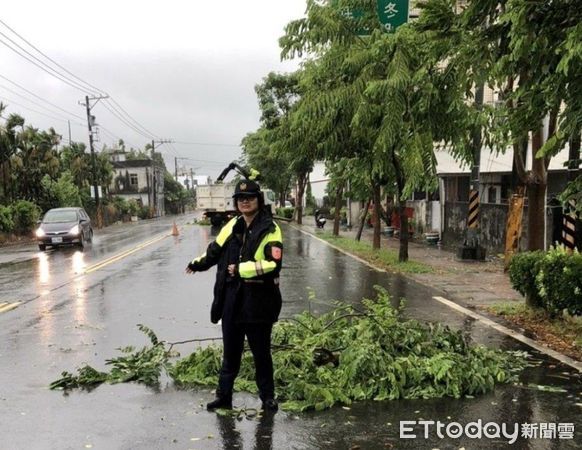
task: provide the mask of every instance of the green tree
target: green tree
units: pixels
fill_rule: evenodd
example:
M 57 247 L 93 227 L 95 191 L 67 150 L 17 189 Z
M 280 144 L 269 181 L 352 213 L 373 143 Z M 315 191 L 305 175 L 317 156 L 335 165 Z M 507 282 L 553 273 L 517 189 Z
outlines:
M 44 176 L 41 182 L 44 189 L 47 194 L 48 200 L 46 204 L 40 205 L 43 210 L 45 210 L 56 207 L 78 207 L 83 206 L 79 189 L 76 185 L 73 177 L 70 172 L 66 171 L 60 175 L 57 181 L 52 180 L 49 175 Z
M 243 139 L 241 144 L 243 148 L 246 164 L 260 172 L 265 185 L 276 193 L 280 203 L 284 204 L 288 192 L 290 187 L 292 176 L 287 160 L 284 155 L 276 154 L 271 143 L 268 141 L 273 132 L 261 126 L 257 131 L 247 134 Z
M 260 121 L 266 129 L 274 129 L 280 126 L 282 118 L 289 114 L 290 110 L 299 98 L 300 93 L 299 82 L 300 77 L 299 72 L 289 73 L 280 73 L 270 72 L 261 83 L 255 86 L 255 91 L 257 95 L 261 112 L 261 116 Z
M 44 193 L 41 182 L 42 178 L 47 175 L 54 180 L 58 178 L 60 170 L 60 163 L 56 148 L 59 142 L 60 138 L 51 127 L 48 131 L 41 131 L 31 126 L 23 127 L 23 122 L 21 129 L 16 135 L 16 152 L 11 156 L 12 182 L 17 194 L 17 198 L 29 200 L 38 203 L 44 201 Z
M 7 203 L 15 199 L 17 194 L 12 182 L 12 156 L 17 152 L 17 135 L 18 131 L 17 127 L 22 127 L 24 123 L 24 119 L 20 116 L 15 114 L 10 114 L 5 122 L 4 126 L 0 126 L 0 170 L 2 178 L 2 195 L 1 200 Z M 0 103 L 0 115 L 6 109 L 6 105 Z
M 306 104 L 305 119 L 312 127 L 317 127 L 324 136 L 321 147 L 327 160 L 337 161 L 343 157 L 357 157 L 363 162 L 369 176 L 375 208 L 374 249 L 380 246 L 380 195 L 382 186 L 395 180 L 401 218 L 401 241 L 399 259 L 405 262 L 408 258 L 407 220 L 404 213 L 405 199 L 415 189 L 432 185 L 436 180 L 434 145 L 438 142 L 448 144 L 460 155 L 466 155 L 470 113 L 456 81 L 457 72 L 442 70 L 441 48 L 431 43 L 434 35 L 410 25 L 401 26 L 395 34 L 384 33 L 375 19 L 371 1 L 337 1 L 338 7 L 318 2 L 308 2 L 307 17 L 290 23 L 281 42 L 285 57 L 306 52 L 315 52 L 319 58 L 312 64 L 314 87 L 300 102 Z M 339 11 L 341 7 L 361 7 L 364 12 L 360 21 L 348 18 Z M 362 27 L 363 22 L 372 32 L 364 41 L 355 31 Z
M 467 89 L 485 83 L 500 92 L 500 101 L 496 107 L 483 109 L 487 115 L 482 121 L 488 145 L 500 152 L 513 147 L 514 159 L 514 172 L 526 190 L 528 199 L 528 249 L 543 249 L 545 224 L 545 199 L 547 187 L 547 170 L 552 156 L 562 149 L 568 140 L 579 141 L 582 118 L 582 83 L 580 79 L 582 38 L 580 25 L 582 18 L 578 4 L 569 0 L 560 0 L 553 2 L 533 2 L 525 0 L 501 0 L 471 1 L 459 14 L 455 14 L 455 3 L 451 0 L 428 0 L 421 18 L 424 27 L 437 35 L 448 46 L 442 58 L 442 64 L 463 73 L 461 81 Z M 528 146 L 531 152 L 532 168 L 527 171 L 525 163 Z
M 103 187 L 104 194 L 108 193 L 108 188 L 111 184 L 114 174 L 112 165 L 107 154 L 102 152 L 97 154 L 96 163 L 97 181 L 98 185 Z
M 166 211 L 177 214 L 182 212 L 189 197 L 189 193 L 184 188 L 181 183 L 175 180 L 170 173 L 166 171 L 164 174 L 164 198 Z
M 91 183 L 91 167 L 90 155 L 86 151 L 86 147 L 84 143 L 71 142 L 68 146 L 64 146 L 60 151 L 61 167 L 70 173 L 76 186 L 81 189 L 90 185 Z
M 309 173 L 313 166 L 313 160 L 306 149 L 313 145 L 309 139 L 302 138 L 297 134 L 292 113 L 297 107 L 301 92 L 300 83 L 302 72 L 295 73 L 285 74 L 270 73 L 264 78 L 262 83 L 256 86 L 256 90 L 261 110 L 261 129 L 247 136 L 243 142 L 248 161 L 251 165 L 261 172 L 267 181 L 267 185 L 273 188 L 279 195 L 280 202 L 284 202 L 290 181 L 294 179 L 297 185 L 296 214 L 296 221 L 301 224 L 303 211 L 302 205 L 304 192 Z

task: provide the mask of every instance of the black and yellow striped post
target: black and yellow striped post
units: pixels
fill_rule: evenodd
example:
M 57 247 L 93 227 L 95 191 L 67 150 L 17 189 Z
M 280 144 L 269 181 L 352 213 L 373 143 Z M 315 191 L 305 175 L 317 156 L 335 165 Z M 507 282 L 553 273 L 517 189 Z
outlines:
M 462 246 L 458 248 L 457 256 L 462 260 L 485 260 L 486 249 L 480 245 L 479 213 L 480 169 L 482 138 L 482 131 L 480 126 L 476 126 L 472 131 L 472 146 L 473 156 L 472 167 L 470 177 L 470 183 L 469 200 L 467 220 L 467 228 L 465 232 L 465 238 Z M 475 87 L 475 107 L 480 110 L 482 108 L 484 97 L 484 84 L 477 84 Z
M 563 218 L 562 241 L 566 248 L 573 252 L 576 246 L 576 212 L 574 200 L 570 200 L 567 208 L 564 209 Z
M 479 227 L 479 208 L 480 204 L 479 199 L 479 192 L 476 190 L 470 190 L 469 201 L 468 224 L 468 229 L 475 229 Z

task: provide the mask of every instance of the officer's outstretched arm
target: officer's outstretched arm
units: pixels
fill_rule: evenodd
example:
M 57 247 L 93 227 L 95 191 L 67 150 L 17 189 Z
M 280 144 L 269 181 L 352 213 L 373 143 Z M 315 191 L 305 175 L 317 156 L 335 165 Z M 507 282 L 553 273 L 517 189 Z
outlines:
M 228 239 L 232 235 L 232 231 L 237 219 L 233 218 L 221 229 L 215 241 L 211 242 L 207 248 L 206 252 L 202 255 L 189 262 L 186 269 L 187 272 L 205 271 L 217 264 L 224 248 L 224 246 Z

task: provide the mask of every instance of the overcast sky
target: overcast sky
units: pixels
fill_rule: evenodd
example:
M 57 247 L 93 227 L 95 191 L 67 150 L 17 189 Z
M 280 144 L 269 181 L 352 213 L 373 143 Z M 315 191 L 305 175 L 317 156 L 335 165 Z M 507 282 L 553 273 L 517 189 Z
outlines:
M 77 103 L 85 98 L 86 90 L 78 90 L 51 76 L 7 47 L 5 42 L 38 64 L 43 65 L 15 45 L 17 44 L 43 62 L 51 63 L 12 32 L 5 25 L 80 79 L 109 94 L 116 103 L 97 104 L 92 111 L 101 128 L 99 150 L 104 143 L 111 147 L 118 138 L 123 138 L 128 146 L 141 148 L 152 139 L 141 134 L 151 133 L 158 138 L 174 139 L 175 144 L 159 146 L 170 171 L 174 171 L 174 157 L 190 158 L 179 163 L 196 169 L 196 173 L 216 177 L 225 165 L 240 155 L 239 143 L 244 135 L 258 127 L 259 112 L 254 87 L 270 71 L 287 72 L 297 68 L 298 61 L 281 62 L 278 41 L 287 22 L 304 16 L 305 0 L 257 0 L 235 1 L 167 0 L 163 1 L 103 0 L 92 2 L 73 0 L 20 0 L 4 3 L 0 11 L 0 31 L 0 101 L 9 106 L 4 116 L 12 112 L 22 114 L 29 124 L 41 129 L 53 127 L 68 141 L 68 118 L 71 122 L 72 140 L 88 143 L 85 108 Z M 137 124 L 125 119 L 143 132 L 138 133 L 106 109 L 112 109 L 122 116 L 126 111 Z M 55 105 L 51 105 L 25 92 L 22 87 Z M 58 72 L 80 83 L 64 70 L 53 65 Z

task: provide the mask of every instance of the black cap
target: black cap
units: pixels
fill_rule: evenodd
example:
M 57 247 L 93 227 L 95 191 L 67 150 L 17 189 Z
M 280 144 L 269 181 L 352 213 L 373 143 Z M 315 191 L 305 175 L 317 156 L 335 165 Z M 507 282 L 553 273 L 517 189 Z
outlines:
M 259 184 L 252 180 L 245 179 L 240 181 L 236 184 L 234 193 L 233 198 L 241 196 L 260 196 L 261 192 Z

